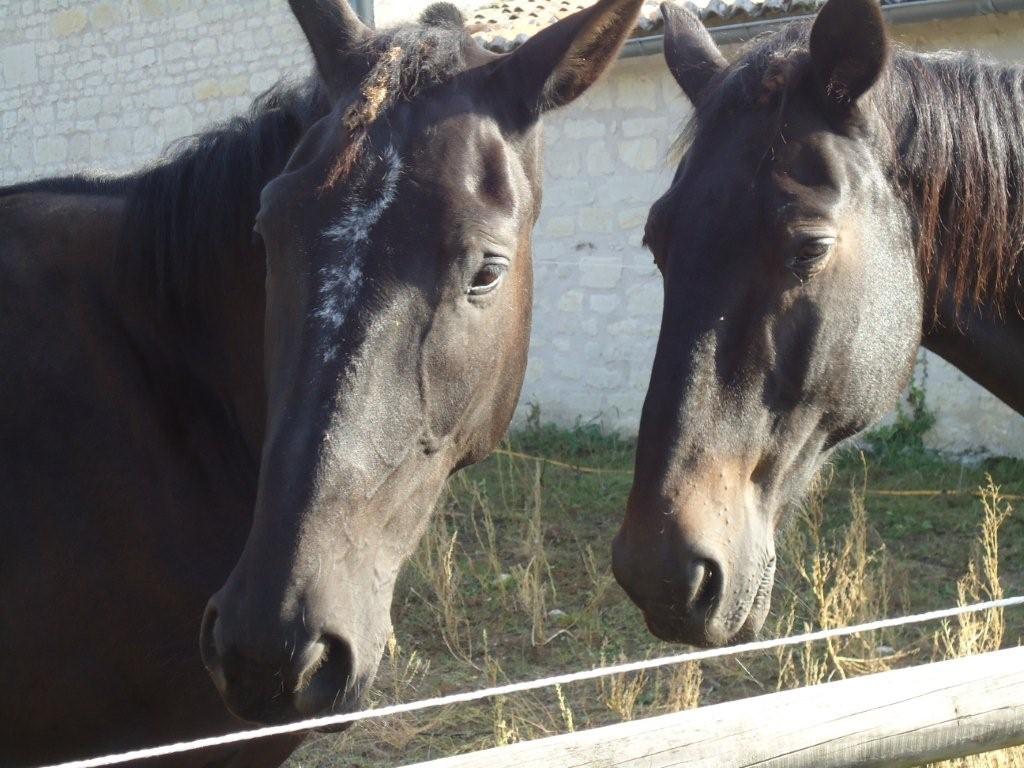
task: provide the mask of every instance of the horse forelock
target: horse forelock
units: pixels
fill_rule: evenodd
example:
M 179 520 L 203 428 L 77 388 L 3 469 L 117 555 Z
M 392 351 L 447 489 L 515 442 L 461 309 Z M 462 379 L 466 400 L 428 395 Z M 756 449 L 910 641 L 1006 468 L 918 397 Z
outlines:
M 343 112 L 342 123 L 341 152 L 328 173 L 320 191 L 328 191 L 351 172 L 361 156 L 373 126 L 387 111 L 400 102 L 413 100 L 423 91 L 447 81 L 464 68 L 463 46 L 472 43 L 460 11 L 447 3 L 436 3 L 425 10 L 418 24 L 398 26 L 367 41 L 365 53 L 373 63 L 357 89 L 356 96 Z
M 672 155 L 679 161 L 701 134 L 721 134 L 724 127 L 738 115 L 754 112 L 777 128 L 782 124 L 779 118 L 788 91 L 796 84 L 803 73 L 802 65 L 808 58 L 809 22 L 799 21 L 788 25 L 778 32 L 764 34 L 748 42 L 733 63 L 717 74 L 701 95 L 679 136 L 673 144 Z M 767 145 L 774 141 L 775 132 L 761 133 Z
M 343 111 L 341 149 L 319 190 L 322 195 L 337 186 L 343 180 L 350 184 L 344 213 L 325 228 L 321 236 L 334 242 L 345 255 L 345 263 L 321 269 L 318 302 L 312 316 L 330 333 L 325 334 L 320 356 L 328 363 L 338 355 L 331 341 L 345 323 L 361 289 L 371 232 L 394 201 L 403 167 L 401 157 L 393 143 L 387 143 L 374 165 L 382 168 L 378 181 L 371 183 L 372 169 L 365 167 L 372 128 L 385 113 L 401 101 L 410 101 L 427 89 L 447 81 L 463 68 L 462 46 L 468 41 L 460 11 L 446 3 L 438 3 L 426 9 L 418 24 L 399 27 L 370 41 L 368 54 L 373 63 L 358 87 L 355 98 Z M 359 163 L 367 173 L 353 174 Z

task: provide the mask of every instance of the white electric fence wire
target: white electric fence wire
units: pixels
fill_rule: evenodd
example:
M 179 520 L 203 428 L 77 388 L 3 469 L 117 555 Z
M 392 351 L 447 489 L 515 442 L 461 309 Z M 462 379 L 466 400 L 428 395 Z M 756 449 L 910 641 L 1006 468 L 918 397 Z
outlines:
M 96 768 L 293 733 L 473 701 L 627 673 L 632 673 L 681 663 L 720 658 L 802 644 L 868 632 L 945 619 L 982 611 L 1024 605 L 1024 595 L 913 615 L 879 620 L 846 627 L 815 631 L 799 635 L 752 642 L 734 646 L 693 651 L 655 659 L 631 662 L 427 699 L 351 713 L 325 716 L 282 725 L 270 726 L 218 736 L 52 765 L 44 768 Z

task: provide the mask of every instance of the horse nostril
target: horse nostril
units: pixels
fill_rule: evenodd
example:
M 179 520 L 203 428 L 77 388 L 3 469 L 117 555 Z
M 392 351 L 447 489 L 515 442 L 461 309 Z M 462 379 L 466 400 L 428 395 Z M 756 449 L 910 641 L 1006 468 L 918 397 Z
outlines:
M 332 635 L 323 635 L 314 646 L 320 649 L 318 654 L 312 654 L 308 665 L 302 672 L 296 688 L 296 704 L 299 710 L 309 716 L 331 711 L 336 705 L 345 703 L 353 689 L 354 656 L 350 645 L 340 637 Z
M 704 559 L 699 559 L 691 562 L 688 575 L 688 590 L 686 606 L 691 610 L 695 609 L 709 611 L 717 602 L 721 589 L 721 572 L 714 562 Z
M 324 646 L 324 651 L 318 664 L 319 668 L 315 674 L 317 680 L 328 685 L 335 691 L 345 691 L 350 687 L 354 664 L 353 655 L 350 645 L 344 640 L 338 636 L 326 635 L 320 639 Z

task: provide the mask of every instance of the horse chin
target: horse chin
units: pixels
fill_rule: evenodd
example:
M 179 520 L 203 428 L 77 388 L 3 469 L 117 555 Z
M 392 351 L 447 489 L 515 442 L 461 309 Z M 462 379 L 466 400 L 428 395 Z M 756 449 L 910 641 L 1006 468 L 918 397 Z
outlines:
M 766 566 L 754 595 L 751 605 L 742 624 L 729 640 L 727 644 L 732 645 L 753 641 L 757 639 L 764 625 L 770 610 L 775 571 L 775 560 L 771 559 Z
M 359 710 L 363 702 L 363 698 L 360 692 L 351 692 L 339 697 L 336 702 L 328 708 L 313 712 L 302 713 L 304 718 L 323 718 L 355 712 Z M 348 730 L 355 722 L 334 723 L 316 727 L 314 730 L 324 733 L 339 733 Z M 298 710 L 302 712 L 301 705 Z
M 363 701 L 363 692 L 369 684 L 365 682 L 349 684 L 343 692 L 333 691 L 321 681 L 314 679 L 308 686 L 296 694 L 295 707 L 300 717 L 304 719 L 325 718 L 358 711 Z M 324 733 L 339 733 L 347 730 L 355 723 L 351 722 L 320 725 L 313 730 Z
M 331 734 L 335 734 L 344 732 L 351 728 L 354 723 L 350 722 L 347 722 L 338 724 L 322 726 L 314 729 L 316 733 Z
M 680 635 L 678 629 L 664 623 L 657 617 L 646 611 L 643 611 L 644 620 L 650 633 L 663 642 L 674 643 L 680 642 Z M 691 642 L 690 644 L 700 645 L 700 644 Z
M 768 615 L 770 607 L 770 586 L 768 596 L 764 597 L 758 596 L 755 600 L 746 619 L 742 625 L 730 639 L 727 644 L 733 645 L 752 642 L 758 639 Z

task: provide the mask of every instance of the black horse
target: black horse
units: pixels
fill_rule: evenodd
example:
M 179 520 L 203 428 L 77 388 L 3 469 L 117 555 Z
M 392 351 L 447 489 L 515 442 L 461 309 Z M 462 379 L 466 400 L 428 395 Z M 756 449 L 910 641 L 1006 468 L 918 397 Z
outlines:
M 389 609 L 397 571 L 417 542 L 447 476 L 487 455 L 507 428 L 524 374 L 532 301 L 531 233 L 541 205 L 540 114 L 578 97 L 613 60 L 633 25 L 642 0 L 604 0 L 552 26 L 506 57 L 486 52 L 472 39 L 455 7 L 437 3 L 417 23 L 377 34 L 360 23 L 343 0 L 292 0 L 291 6 L 313 50 L 317 73 L 305 86 L 276 88 L 256 102 L 250 115 L 193 138 L 159 165 L 119 179 L 49 179 L 0 190 L 0 656 L 2 667 L 0 763 L 7 766 L 60 760 L 237 729 L 241 721 L 274 722 L 352 709 L 371 680 L 390 629 Z M 186 756 L 173 764 L 277 765 L 298 741 L 287 737 L 245 749 Z
M 872 0 L 829 0 L 812 24 L 799 22 L 751 45 L 730 66 L 693 16 L 664 4 L 668 66 L 696 107 L 683 158 L 670 189 L 651 210 L 645 236 L 664 278 L 665 306 L 652 377 L 642 415 L 635 478 L 625 519 L 614 546 L 615 574 L 659 637 L 701 644 L 728 643 L 759 630 L 768 611 L 775 566 L 773 535 L 786 504 L 801 494 L 833 446 L 877 421 L 897 400 L 909 377 L 920 344 L 947 359 L 1018 411 L 1024 411 L 1024 289 L 1020 281 L 1024 245 L 1024 67 L 986 63 L 966 54 L 925 55 L 892 49 L 878 5 Z

